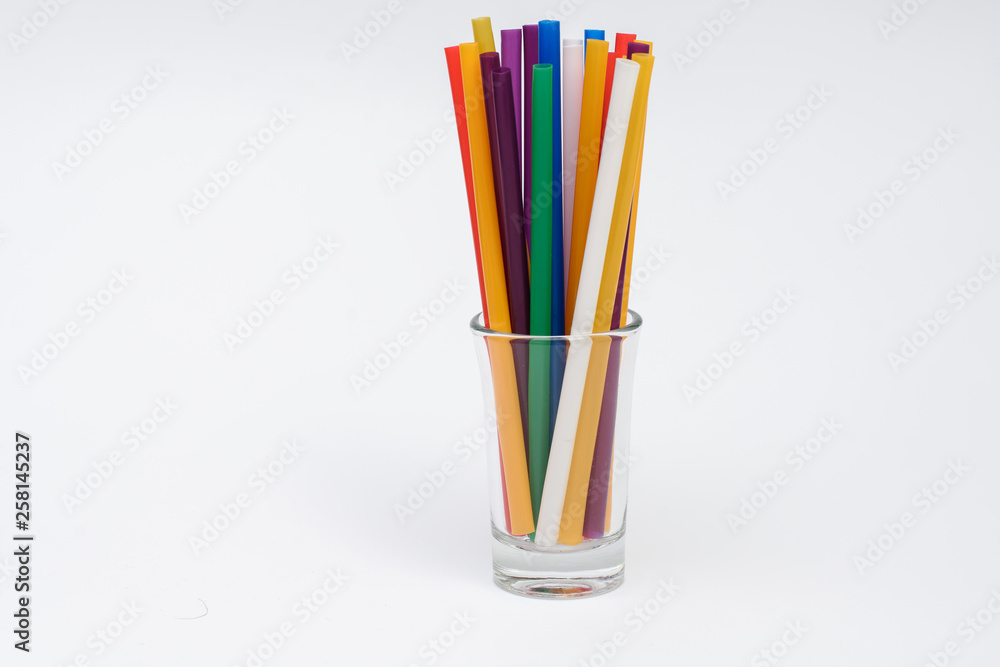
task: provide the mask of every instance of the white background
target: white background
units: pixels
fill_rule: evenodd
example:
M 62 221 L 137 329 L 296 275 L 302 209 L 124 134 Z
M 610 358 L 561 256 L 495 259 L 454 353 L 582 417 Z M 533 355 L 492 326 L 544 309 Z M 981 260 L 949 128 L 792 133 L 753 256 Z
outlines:
M 892 1 L 588 2 L 573 4 L 403 2 L 389 24 L 349 59 L 341 49 L 387 4 L 249 0 L 221 15 L 210 0 L 146 3 L 74 0 L 17 49 L 9 40 L 40 7 L 34 0 L 8 0 L 0 13 L 3 148 L 0 258 L 1 539 L 12 545 L 14 431 L 33 436 L 33 642 L 30 656 L 12 649 L 12 546 L 0 549 L 3 664 L 248 665 L 266 635 L 289 623 L 294 630 L 266 665 L 605 664 L 596 644 L 626 638 L 607 664 L 758 665 L 789 622 L 808 629 L 780 660 L 781 665 L 921 665 L 953 639 L 960 667 L 995 666 L 1000 649 L 1000 618 L 970 634 L 965 624 L 999 589 L 997 402 L 999 280 L 989 281 L 959 309 L 954 291 L 997 253 L 999 5 L 985 0 L 922 3 L 897 31 L 879 30 L 893 14 Z M 641 34 L 656 53 L 635 252 L 637 269 L 661 251 L 670 259 L 637 282 L 631 305 L 645 317 L 635 392 L 626 583 L 610 596 L 563 603 L 522 599 L 502 592 L 491 581 L 484 454 L 465 459 L 455 444 L 483 433 L 480 386 L 468 321 L 479 308 L 471 239 L 443 47 L 472 39 L 469 18 L 491 13 L 496 31 L 543 18 L 563 10 L 563 37 L 579 37 L 588 26 Z M 780 148 L 725 201 L 717 185 L 771 137 Z M 285 301 L 233 351 L 223 337 L 277 288 Z M 203 211 L 186 222 L 180 210 L 231 159 L 242 168 Z M 448 461 L 455 473 L 402 523 L 393 507 Z M 844 229 L 897 178 L 906 190 L 852 243 Z M 689 401 L 683 391 L 735 340 L 746 350 L 703 394 Z M 789 478 L 754 516 L 735 531 L 727 518 L 778 470 Z M 351 377 L 402 333 L 411 341 L 371 385 L 355 391 Z M 115 126 L 77 167 L 59 178 L 53 166 L 107 117 Z M 843 426 L 812 460 L 796 470 L 785 455 L 815 434 L 824 417 Z M 894 369 L 888 357 L 940 309 L 948 319 L 908 362 Z M 340 246 L 297 290 L 282 275 L 312 253 L 320 236 Z M 778 290 L 791 290 L 795 304 L 754 342 L 740 330 L 772 304 Z M 189 540 L 244 492 L 251 503 L 197 554 Z M 240 144 L 267 125 L 276 108 L 295 118 L 250 162 Z M 338 570 L 350 579 L 306 620 L 293 606 Z M 134 452 L 121 437 L 153 414 L 158 398 L 178 406 Z M 91 322 L 78 309 L 124 268 L 132 279 Z M 775 124 L 806 102 L 814 85 L 832 94 L 789 138 Z M 915 180 L 903 169 L 948 127 L 958 138 Z M 142 82 L 147 66 L 168 73 L 124 119 L 111 106 Z M 72 322 L 79 332 L 27 381 L 19 369 Z M 916 521 L 869 567 L 857 561 L 905 511 Z M 943 476 L 951 461 L 969 469 L 935 504 L 914 504 L 914 496 Z M 66 499 L 117 450 L 122 465 L 71 510 Z M 305 450 L 269 485 L 250 480 L 292 440 Z M 95 638 L 132 602 L 143 610 L 110 646 Z M 435 136 L 444 140 L 392 189 L 385 178 Z M 451 280 L 460 296 L 428 325 L 418 324 Z M 704 30 L 726 8 L 733 19 L 714 39 Z M 674 60 L 700 34 L 705 47 L 687 64 Z M 655 601 L 661 580 L 680 588 L 666 605 Z M 449 635 L 456 613 L 474 619 L 460 637 Z M 633 608 L 652 610 L 640 624 Z

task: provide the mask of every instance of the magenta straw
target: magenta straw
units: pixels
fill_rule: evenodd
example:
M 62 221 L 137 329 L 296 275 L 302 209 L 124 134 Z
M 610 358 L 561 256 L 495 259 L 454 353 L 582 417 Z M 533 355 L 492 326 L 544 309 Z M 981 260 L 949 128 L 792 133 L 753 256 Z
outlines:
M 522 172 L 523 176 L 525 232 L 528 251 L 530 257 L 531 223 L 531 182 L 532 178 L 531 169 L 531 120 L 532 80 L 533 66 L 538 63 L 538 24 L 529 24 L 522 27 L 524 52 L 523 65 L 523 93 L 522 100 L 524 107 L 522 111 L 523 131 Z

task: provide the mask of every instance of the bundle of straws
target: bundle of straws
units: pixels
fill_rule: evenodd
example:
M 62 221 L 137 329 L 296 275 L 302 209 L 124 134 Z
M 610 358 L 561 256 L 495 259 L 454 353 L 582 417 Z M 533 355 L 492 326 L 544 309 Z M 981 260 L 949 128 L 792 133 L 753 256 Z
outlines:
M 648 95 L 653 64 L 652 43 L 635 40 L 637 35 L 617 33 L 613 52 L 602 30 L 585 30 L 585 39 L 560 40 L 560 22 L 548 20 L 501 32 L 501 51 L 497 54 L 490 18 L 472 19 L 474 42 L 445 48 L 456 119 L 486 328 L 499 332 L 532 336 L 605 333 L 627 325 L 630 277 Z M 621 339 L 610 337 L 530 341 L 528 349 L 487 337 L 498 413 L 515 415 L 498 423 L 505 521 L 510 535 L 528 535 L 539 545 L 569 544 L 603 537 L 610 528 L 610 476 Z

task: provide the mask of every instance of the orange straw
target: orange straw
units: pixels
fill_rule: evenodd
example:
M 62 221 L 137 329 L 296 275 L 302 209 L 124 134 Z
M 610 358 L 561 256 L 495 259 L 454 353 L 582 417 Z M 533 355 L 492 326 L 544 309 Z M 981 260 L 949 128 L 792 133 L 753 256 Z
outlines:
M 490 322 L 488 317 L 486 295 L 483 273 L 471 162 L 467 121 L 465 112 L 464 95 L 459 47 L 452 46 L 445 49 L 457 128 L 473 236 L 475 256 L 485 328 L 490 328 Z
M 511 328 L 493 180 L 491 156 L 483 93 L 478 45 L 474 42 L 460 44 L 459 48 L 470 144 L 470 152 L 487 307 L 490 318 L 490 329 L 510 334 Z M 512 416 L 497 425 L 504 479 L 506 486 L 512 535 L 523 535 L 535 531 L 528 483 L 527 464 L 512 351 L 508 340 L 487 337 L 486 341 L 490 354 L 497 413 Z

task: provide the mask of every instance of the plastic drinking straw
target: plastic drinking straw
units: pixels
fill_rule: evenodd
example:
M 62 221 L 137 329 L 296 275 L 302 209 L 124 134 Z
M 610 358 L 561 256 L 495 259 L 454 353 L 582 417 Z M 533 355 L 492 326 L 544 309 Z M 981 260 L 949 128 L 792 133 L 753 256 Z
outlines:
M 591 338 L 584 338 L 570 345 L 566 362 L 566 369 L 549 457 L 535 535 L 535 543 L 552 546 L 557 542 L 590 356 Z M 626 140 L 622 131 L 612 131 L 606 136 L 601 156 L 571 332 L 588 335 L 594 331 L 595 317 L 615 205 L 615 200 Z M 639 68 L 637 63 L 623 59 L 616 63 L 617 84 L 612 88 L 609 115 L 616 127 L 628 124 Z
M 561 335 L 565 333 L 565 305 L 563 209 L 564 174 L 562 169 L 561 60 L 560 22 L 555 20 L 544 20 L 539 22 L 539 63 L 552 64 L 552 177 L 544 186 L 552 200 L 552 235 L 551 288 L 552 292 L 551 313 L 551 335 Z M 550 347 L 549 401 L 549 435 L 550 441 L 554 430 L 565 366 L 565 344 L 561 342 L 551 342 Z
M 646 42 L 638 41 L 630 41 L 627 45 L 626 57 L 631 60 L 634 53 L 644 53 L 649 54 L 651 51 L 651 44 Z
M 646 105 L 649 99 L 649 81 L 653 71 L 653 56 L 643 53 L 637 53 L 631 62 L 639 63 L 639 75 L 635 90 L 635 100 L 625 139 L 625 155 L 622 162 L 622 174 L 619 180 L 614 212 L 604 267 L 605 276 L 611 276 L 611 280 L 602 280 L 597 305 L 597 316 L 594 323 L 595 331 L 608 331 L 610 327 L 617 326 L 619 322 L 611 323 L 615 305 L 615 295 L 618 290 L 618 278 L 621 274 L 621 259 L 627 242 L 629 218 L 632 208 L 632 195 L 635 191 L 635 178 L 639 163 L 639 152 L 642 142 L 643 130 L 646 124 Z
M 615 72 L 614 61 L 625 56 L 627 52 L 627 44 L 631 41 L 635 41 L 637 35 L 633 34 L 616 33 L 615 47 L 613 53 L 608 55 L 607 71 L 604 108 L 602 120 L 601 135 L 603 136 L 607 120 L 608 110 L 608 94 L 611 89 Z
M 610 516 L 611 480 L 617 407 L 618 403 L 618 389 L 621 355 L 621 338 L 612 336 L 603 387 L 603 399 L 594 440 L 592 464 L 590 469 L 586 495 L 586 509 L 582 529 L 582 537 L 590 539 L 601 538 L 609 528 L 607 521 Z
M 645 127 L 644 125 L 640 139 L 639 158 L 637 170 L 635 189 L 633 194 L 627 234 L 627 240 L 620 273 L 612 319 L 612 327 L 625 326 L 627 318 L 627 302 L 625 285 L 630 282 L 630 277 L 635 234 L 635 218 L 637 207 L 638 193 L 643 151 Z M 627 49 L 627 56 L 630 61 L 635 53 L 650 53 L 651 44 L 643 42 L 629 42 Z
M 640 144 L 639 155 L 630 221 L 628 241 L 625 257 L 625 263 L 621 288 L 622 296 L 620 310 L 620 326 L 624 327 L 627 323 L 628 313 L 628 306 L 635 234 L 635 224 L 637 212 L 641 177 L 641 171 L 644 147 L 645 125 L 644 125 Z M 638 41 L 629 44 L 630 51 L 629 60 L 633 57 L 634 53 L 652 53 L 652 42 Z
M 473 37 L 479 48 L 479 53 L 496 52 L 491 21 L 489 17 L 472 18 Z
M 521 195 L 520 165 L 514 113 L 513 74 L 508 67 L 500 67 L 492 71 L 494 117 L 498 142 L 498 155 L 500 191 L 499 208 L 502 237 L 506 238 L 507 254 L 505 263 L 508 295 L 513 333 L 529 334 L 529 287 Z
M 478 279 L 480 289 L 484 326 L 490 327 L 482 265 L 471 162 L 468 129 L 467 125 L 459 46 L 452 46 L 445 49 L 453 100 L 457 128 L 471 220 Z M 506 484 L 501 466 L 501 480 L 506 527 L 509 533 L 511 528 Z
M 593 341 L 584 387 L 580 417 L 573 449 L 559 534 L 558 541 L 569 546 L 579 544 L 583 538 L 583 530 L 593 457 L 599 428 L 599 419 L 603 412 L 602 400 L 608 368 L 610 337 L 597 337 Z
M 470 143 L 470 150 L 485 287 L 491 329 L 503 332 L 511 332 L 511 326 L 507 301 L 499 230 L 488 132 L 478 48 L 475 43 L 462 43 L 460 47 L 466 113 Z
M 481 53 L 479 57 L 485 109 L 489 139 L 492 175 L 492 179 L 498 211 L 501 205 L 499 150 L 495 119 L 495 107 L 493 101 L 493 86 L 492 71 L 500 66 L 499 54 L 495 52 Z M 507 255 L 506 238 L 502 231 L 503 219 L 502 215 L 498 215 L 498 222 L 501 230 L 499 236 L 504 268 L 507 264 Z
M 503 67 L 491 71 L 492 93 L 497 151 L 499 182 L 499 221 L 505 248 L 505 271 L 513 333 L 529 335 L 529 287 L 521 194 L 520 166 L 511 69 Z M 528 447 L 530 440 L 528 430 L 528 401 L 529 351 L 524 340 L 511 340 L 512 351 L 515 367 L 524 444 Z
M 612 341 L 607 374 L 591 474 L 583 532 L 584 537 L 592 539 L 601 537 L 610 530 L 611 514 L 614 437 L 618 398 L 618 375 L 620 367 L 621 340 L 615 337 Z M 628 239 L 624 255 L 613 317 L 613 326 L 625 327 L 628 319 L 628 300 L 635 234 L 635 230 L 645 131 L 644 125 L 640 144 L 639 155 L 628 230 Z M 630 60 L 635 53 L 651 53 L 652 42 L 637 41 L 628 43 L 627 56 Z
M 653 60 L 651 55 L 637 54 L 634 62 L 620 58 L 615 68 L 620 68 L 621 64 L 638 64 L 639 70 L 634 89 L 634 96 L 627 129 L 608 236 L 598 299 L 593 328 L 595 332 L 609 331 L 612 326 L 613 309 L 625 244 L 642 134 L 644 125 Z M 595 423 L 593 429 L 578 435 L 572 455 L 570 474 L 573 484 L 567 482 L 565 503 L 560 523 L 560 542 L 564 533 L 571 540 L 582 540 L 583 523 L 597 428 Z M 580 411 L 589 417 L 598 417 L 601 410 L 606 378 L 601 371 L 588 372 Z M 591 359 L 591 366 L 598 363 L 606 373 L 608 358 L 606 353 L 601 357 Z M 577 313 L 585 306 L 581 293 Z M 580 427 L 589 426 L 590 420 L 581 420 Z M 553 451 L 557 441 L 553 440 Z
M 563 286 L 568 284 L 575 190 L 576 171 L 578 148 L 584 73 L 583 40 L 568 40 L 563 40 L 563 119 L 564 141 L 563 182 L 564 195 L 563 200 L 563 252 Z
M 538 63 L 538 24 L 528 24 L 522 26 L 524 55 L 523 62 L 523 109 L 522 113 L 523 127 L 523 135 L 522 168 L 523 180 L 526 241 L 528 245 L 529 271 L 530 277 L 531 231 L 531 190 L 532 176 L 531 172 L 532 160 L 531 146 L 532 148 L 531 127 L 533 99 L 532 95 L 533 85 L 533 66 Z
M 585 29 L 584 34 L 584 57 L 586 61 L 587 49 L 587 41 L 592 39 L 601 40 L 605 40 L 605 31 L 601 29 Z
M 514 111 L 518 152 L 521 153 L 521 43 L 521 29 L 502 29 L 501 34 L 501 63 L 503 67 L 509 68 L 513 93 Z M 520 164 L 517 171 L 521 172 Z
M 532 335 L 551 336 L 551 245 L 552 241 L 551 226 L 554 201 L 545 193 L 544 185 L 552 179 L 552 85 L 553 67 L 547 63 L 533 66 L 532 113 L 532 167 L 533 191 L 537 195 L 530 205 L 533 210 L 532 242 L 534 261 L 533 277 L 530 284 L 530 331 Z M 541 501 L 549 453 L 550 398 L 549 394 L 550 342 L 531 340 L 529 362 L 529 453 L 528 457 L 532 510 L 537 517 Z
M 486 341 L 490 357 L 497 413 L 511 416 L 497 423 L 502 471 L 502 481 L 507 491 L 511 535 L 526 535 L 534 532 L 534 527 L 521 420 L 518 404 L 518 392 L 510 341 L 487 336 Z
M 588 47 L 591 57 L 586 60 L 581 113 L 577 168 L 574 197 L 574 216 L 572 226 L 572 241 L 570 247 L 570 267 L 567 285 L 567 331 L 573 320 L 574 309 L 593 202 L 595 184 L 597 180 L 600 152 L 600 135 L 606 72 L 605 65 L 609 45 L 606 41 L 590 40 Z
M 622 257 L 626 244 L 638 162 L 645 123 L 650 81 L 654 58 L 647 54 L 635 54 L 633 61 L 621 61 L 638 63 L 640 68 L 635 91 L 635 100 L 626 135 L 622 172 L 618 185 L 611 231 L 608 243 L 608 253 L 605 259 L 604 278 L 601 284 L 595 320 L 595 331 L 607 331 L 619 324 L 612 321 L 614 305 L 621 268 Z
M 511 326 L 507 299 L 492 172 L 482 86 L 478 46 L 474 43 L 464 43 L 459 45 L 470 143 L 470 150 L 487 304 L 492 330 L 510 332 Z M 490 355 L 495 396 L 498 414 L 512 414 L 511 418 L 497 424 L 504 480 L 507 489 L 512 535 L 530 534 L 534 527 L 520 414 L 513 406 L 519 405 L 512 352 L 507 340 L 487 337 L 486 341 Z
M 539 21 L 539 62 L 553 65 L 552 76 L 552 177 L 545 185 L 553 201 L 552 212 L 552 335 L 562 335 L 565 331 L 565 284 L 563 278 L 563 188 L 561 120 L 560 29 L 559 21 L 551 20 Z M 561 381 L 561 372 L 557 374 L 554 367 L 553 372 L 554 386 Z
M 463 85 L 459 49 L 458 45 L 445 48 L 446 59 L 449 75 L 457 128 L 471 222 L 478 278 L 485 325 L 488 329 L 490 325 L 487 313 L 487 304 L 480 248 L 469 143 L 468 131 L 465 111 Z

